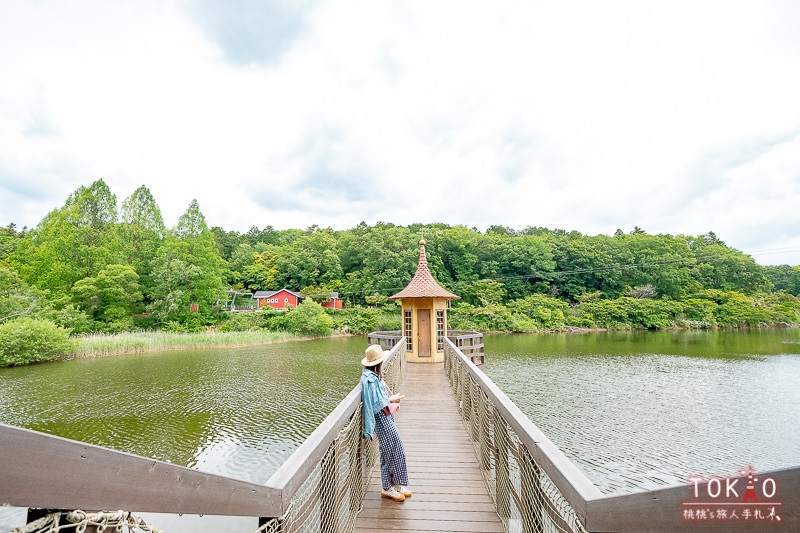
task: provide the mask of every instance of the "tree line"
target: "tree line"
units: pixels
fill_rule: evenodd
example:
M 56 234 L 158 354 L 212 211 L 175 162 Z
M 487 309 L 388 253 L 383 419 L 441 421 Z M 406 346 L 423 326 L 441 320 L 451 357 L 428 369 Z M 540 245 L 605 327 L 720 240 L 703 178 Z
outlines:
M 550 325 L 606 326 L 619 324 L 667 326 L 678 316 L 702 325 L 745 325 L 690 311 L 705 302 L 718 307 L 740 299 L 752 308 L 784 309 L 781 313 L 747 320 L 798 321 L 793 313 L 800 290 L 800 266 L 759 266 L 751 257 L 727 245 L 712 232 L 697 236 L 649 234 L 639 228 L 609 236 L 538 227 L 519 230 L 497 225 L 482 230 L 439 223 L 399 226 L 384 222 L 338 231 L 313 225 L 303 229 L 276 230 L 272 225 L 254 226 L 246 233 L 208 226 L 196 200 L 192 200 L 174 227 L 167 228 L 152 193 L 144 185 L 120 203 L 102 179 L 72 192 L 62 206 L 49 212 L 34 229 L 18 229 L 13 222 L 0 231 L 0 325 L 17 319 L 41 317 L 75 333 L 94 331 L 117 332 L 136 328 L 195 329 L 218 325 L 231 317 L 214 311 L 213 305 L 229 288 L 247 292 L 288 288 L 317 300 L 337 291 L 349 308 L 392 306 L 385 298 L 406 286 L 417 268 L 420 236 L 424 233 L 430 271 L 442 286 L 462 297 L 451 314 L 462 325 L 517 328 Z M 671 318 L 637 322 L 620 311 L 651 306 L 643 312 Z M 519 320 L 484 321 L 505 313 Z M 532 317 L 548 315 L 556 321 Z

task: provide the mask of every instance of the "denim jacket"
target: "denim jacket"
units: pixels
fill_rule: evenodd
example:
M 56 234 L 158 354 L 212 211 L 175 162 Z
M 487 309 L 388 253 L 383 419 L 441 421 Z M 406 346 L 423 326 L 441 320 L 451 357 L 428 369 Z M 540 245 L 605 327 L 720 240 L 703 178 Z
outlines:
M 362 410 L 364 430 L 363 437 L 371 439 L 375 429 L 375 416 L 380 410 L 389 405 L 389 398 L 385 386 L 383 386 L 379 377 L 373 372 L 364 368 L 360 381 L 362 392 Z

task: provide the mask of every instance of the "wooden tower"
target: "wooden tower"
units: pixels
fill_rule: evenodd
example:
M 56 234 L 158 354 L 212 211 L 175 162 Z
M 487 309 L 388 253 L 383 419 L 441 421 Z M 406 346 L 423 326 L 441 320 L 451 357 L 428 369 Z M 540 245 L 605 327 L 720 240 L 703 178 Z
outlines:
M 460 298 L 441 287 L 433 278 L 428 267 L 425 251 L 425 240 L 420 240 L 420 255 L 417 270 L 411 282 L 401 291 L 389 298 L 389 300 L 400 300 L 402 305 L 402 332 L 407 338 L 407 361 L 412 362 L 442 362 L 444 358 L 444 338 L 447 333 L 447 305 L 449 300 L 455 300 Z

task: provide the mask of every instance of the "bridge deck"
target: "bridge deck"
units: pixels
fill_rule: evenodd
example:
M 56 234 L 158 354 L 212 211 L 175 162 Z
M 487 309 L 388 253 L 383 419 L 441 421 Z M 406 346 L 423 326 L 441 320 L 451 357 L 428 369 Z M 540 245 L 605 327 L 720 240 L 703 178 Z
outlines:
M 443 364 L 409 364 L 406 380 L 399 392 L 406 395 L 395 417 L 406 450 L 410 485 L 413 496 L 400 503 L 380 497 L 381 484 L 379 466 L 373 471 L 371 484 L 355 526 L 355 532 L 387 531 L 438 532 L 502 532 L 503 528 L 483 481 L 477 461 L 457 409 L 453 394 L 444 372 Z

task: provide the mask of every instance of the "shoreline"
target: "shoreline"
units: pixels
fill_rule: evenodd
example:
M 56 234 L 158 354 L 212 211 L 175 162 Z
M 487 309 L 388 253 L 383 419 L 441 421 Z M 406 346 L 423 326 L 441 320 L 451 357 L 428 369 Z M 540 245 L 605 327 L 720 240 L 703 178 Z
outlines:
M 76 359 L 87 359 L 101 357 L 147 353 L 168 352 L 186 350 L 196 350 L 230 348 L 237 348 L 275 344 L 297 341 L 303 341 L 333 338 L 353 337 L 362 335 L 343 333 L 337 333 L 332 335 L 320 336 L 309 336 L 297 337 L 289 336 L 261 341 L 255 342 L 231 343 L 221 342 L 217 344 L 184 345 L 144 347 L 103 351 L 99 351 L 96 353 L 79 353 L 75 352 L 64 355 L 53 360 L 54 361 L 64 361 Z
M 330 335 L 320 336 L 284 337 L 252 342 L 223 342 L 208 344 L 169 345 L 148 347 L 124 348 L 93 353 L 82 353 L 76 352 L 65 354 L 53 361 L 61 361 L 143 353 L 150 353 L 191 350 L 250 347 L 298 341 L 317 340 L 321 339 L 366 336 L 365 334 L 337 333 Z M 552 334 L 556 333 L 581 334 L 610 332 L 659 331 L 728 330 L 777 329 L 794 329 L 800 327 L 800 323 L 779 323 L 770 325 L 754 326 L 696 328 L 685 326 L 677 326 L 669 328 L 586 328 L 574 326 L 566 326 L 560 329 L 529 331 L 494 330 L 478 331 L 484 335 L 499 334 L 515 335 L 534 334 Z
M 483 334 L 508 334 L 512 335 L 529 334 L 542 334 L 563 333 L 578 334 L 608 332 L 658 331 L 703 331 L 726 330 L 780 329 L 793 329 L 800 328 L 800 323 L 787 323 L 768 324 L 757 326 L 726 326 L 702 327 L 677 326 L 665 328 L 587 328 L 575 326 L 566 326 L 562 329 L 553 329 L 530 331 L 494 330 L 478 331 Z

